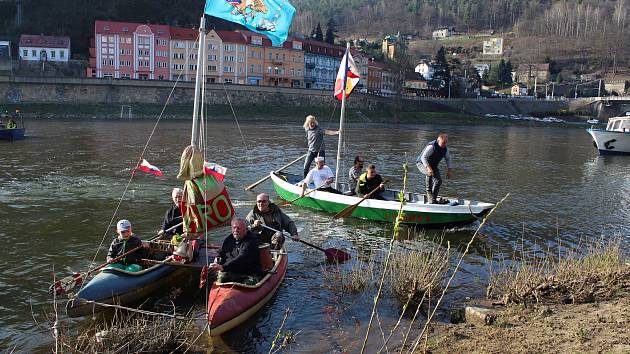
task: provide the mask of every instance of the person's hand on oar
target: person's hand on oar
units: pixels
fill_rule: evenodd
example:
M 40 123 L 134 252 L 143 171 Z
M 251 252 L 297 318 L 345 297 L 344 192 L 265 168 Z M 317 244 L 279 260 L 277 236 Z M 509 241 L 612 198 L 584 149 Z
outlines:
M 296 241 L 312 247 L 325 253 L 328 261 L 333 262 L 331 261 L 342 262 L 351 259 L 351 256 L 347 253 L 341 250 L 333 248 L 324 249 L 320 247 L 307 242 L 295 237 L 291 238 Z M 263 227 L 276 232 L 282 232 L 275 229 L 262 224 L 262 228 Z
M 364 200 L 368 199 L 375 193 L 381 192 L 381 185 L 384 189 L 384 185 L 390 181 L 387 177 L 379 186 L 366 195 L 358 202 L 345 208 L 341 211 L 333 216 L 333 219 L 337 219 L 349 216 L 351 216 L 354 211 Z

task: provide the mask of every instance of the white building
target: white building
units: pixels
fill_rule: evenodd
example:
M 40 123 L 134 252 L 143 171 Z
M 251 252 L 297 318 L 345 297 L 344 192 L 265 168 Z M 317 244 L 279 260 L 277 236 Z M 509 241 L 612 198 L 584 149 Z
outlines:
M 425 80 L 429 81 L 430 80 L 431 80 L 435 71 L 430 62 L 426 61 L 422 61 L 416 66 L 414 71 L 421 74 Z
M 70 38 L 63 36 L 61 37 L 55 36 L 33 35 L 21 34 L 19 42 L 19 56 L 21 60 L 37 61 L 41 60 L 67 62 L 70 58 L 71 53 Z
M 435 29 L 432 33 L 432 38 L 435 39 L 440 39 L 450 37 L 454 34 L 454 27 L 440 27 L 442 28 Z
M 483 54 L 486 55 L 502 55 L 503 53 L 503 38 L 499 37 L 500 38 L 492 38 L 489 40 L 483 42 Z
M 478 64 L 474 64 L 473 66 L 477 71 L 480 77 L 482 78 L 488 73 L 490 69 L 490 65 L 486 63 L 476 63 Z

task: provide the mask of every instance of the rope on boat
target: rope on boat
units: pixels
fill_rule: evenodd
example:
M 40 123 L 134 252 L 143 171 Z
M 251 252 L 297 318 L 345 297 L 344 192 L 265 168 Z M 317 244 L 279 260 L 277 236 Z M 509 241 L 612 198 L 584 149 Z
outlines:
M 234 118 L 241 138 L 246 151 L 246 156 L 250 156 L 250 154 L 248 154 L 248 150 L 249 150 L 247 146 L 246 141 L 243 134 L 234 109 L 229 95 L 224 82 L 222 84 L 228 102 Z
M 135 176 L 135 166 L 138 166 L 142 161 L 159 123 L 163 116 L 167 106 L 182 75 L 183 71 L 180 72 L 162 108 L 142 150 L 136 164 L 133 168 L 132 173 L 128 181 L 111 218 L 104 232 L 100 243 L 96 250 L 93 258 L 87 268 L 91 269 L 95 263 L 99 252 L 100 251 L 112 225 L 116 217 L 118 211 L 122 203 L 132 181 Z M 89 282 L 85 281 L 80 285 L 79 291 Z M 194 44 L 198 43 L 199 38 L 198 36 Z

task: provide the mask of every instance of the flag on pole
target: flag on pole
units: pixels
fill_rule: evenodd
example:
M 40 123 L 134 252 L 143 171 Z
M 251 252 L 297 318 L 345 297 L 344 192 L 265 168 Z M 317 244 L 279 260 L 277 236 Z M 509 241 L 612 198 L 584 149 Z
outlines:
M 347 75 L 346 81 L 345 94 L 347 98 L 360 79 L 359 71 L 353 58 L 348 50 L 346 50 L 336 77 L 335 87 L 334 94 L 337 99 L 341 101 L 342 97 L 344 76 Z M 347 64 L 347 67 L 343 67 Z
M 204 161 L 204 172 L 205 174 L 209 174 L 215 177 L 217 180 L 222 181 L 224 180 L 227 169 L 224 167 L 215 163 L 211 163 L 206 161 L 205 163 Z
M 290 4 L 288 0 L 207 0 L 204 9 L 205 14 L 240 24 L 253 31 L 267 36 L 272 42 L 274 46 L 280 46 L 286 39 L 288 35 L 288 31 L 295 13 L 295 8 Z
M 155 166 L 151 164 L 145 159 L 143 159 L 141 164 L 137 166 L 137 170 L 154 175 L 159 177 L 163 176 L 163 174 L 160 170 L 160 169 Z

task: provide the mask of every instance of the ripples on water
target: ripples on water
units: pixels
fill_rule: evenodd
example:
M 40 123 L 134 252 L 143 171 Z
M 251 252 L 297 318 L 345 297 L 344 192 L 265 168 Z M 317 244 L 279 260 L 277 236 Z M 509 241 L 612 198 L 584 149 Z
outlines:
M 343 171 L 349 169 L 354 155 L 361 154 L 368 163 L 375 163 L 381 174 L 392 177 L 392 186 L 401 187 L 403 162 L 410 163 L 410 187 L 415 191 L 423 190 L 423 183 L 414 166 L 415 158 L 424 143 L 434 138 L 439 129 L 448 131 L 455 165 L 455 179 L 447 181 L 442 190 L 444 194 L 495 202 L 509 192 L 511 196 L 482 232 L 455 283 L 452 298 L 483 295 L 487 257 L 509 255 L 520 247 L 555 248 L 559 236 L 564 245 L 574 246 L 599 237 L 620 237 L 627 245 L 630 232 L 630 157 L 598 157 L 585 130 L 541 127 L 371 126 L 349 125 Z M 27 121 L 29 139 L 11 144 L 0 142 L 0 237 L 4 242 L 1 253 L 0 294 L 0 350 L 48 351 L 52 339 L 33 325 L 29 302 L 39 315 L 51 303 L 47 291 L 53 265 L 58 274 L 85 268 L 94 256 L 94 249 L 104 240 L 96 264 L 100 264 L 113 231 L 105 231 L 153 124 L 146 121 L 88 121 Z M 305 352 L 334 352 L 358 350 L 369 315 L 370 299 L 342 296 L 323 285 L 322 271 L 329 271 L 320 252 L 289 241 L 290 265 L 285 282 L 269 306 L 252 321 L 214 345 L 217 350 L 267 351 L 288 306 L 293 311 L 284 327 L 299 333 L 296 346 Z M 212 124 L 208 131 L 209 159 L 228 167 L 227 182 L 238 215 L 247 214 L 257 193 L 265 191 L 275 196 L 270 181 L 247 193 L 242 188 L 305 152 L 301 116 L 291 124 L 241 123 L 243 139 L 233 122 Z M 148 237 L 158 230 L 164 211 L 168 209 L 181 154 L 189 139 L 189 121 L 168 121 L 161 123 L 144 158 L 162 169 L 166 178 L 137 175 L 129 187 L 116 218 L 130 218 L 138 235 Z M 294 219 L 305 238 L 324 247 L 349 248 L 357 261 L 386 248 L 392 227 L 358 220 L 332 221 L 330 214 L 289 206 L 284 210 Z M 444 238 L 462 250 L 477 225 L 446 231 Z M 384 323 L 398 316 L 397 306 L 385 299 L 379 315 Z M 336 141 L 326 137 L 328 164 L 334 168 Z M 397 247 L 416 248 L 427 242 L 416 237 L 397 243 Z M 441 237 L 442 230 L 420 233 L 427 241 Z M 194 310 L 203 315 L 204 299 L 200 297 Z M 217 243 L 226 233 L 218 231 L 212 238 Z M 372 335 L 373 345 L 378 345 L 378 335 Z

